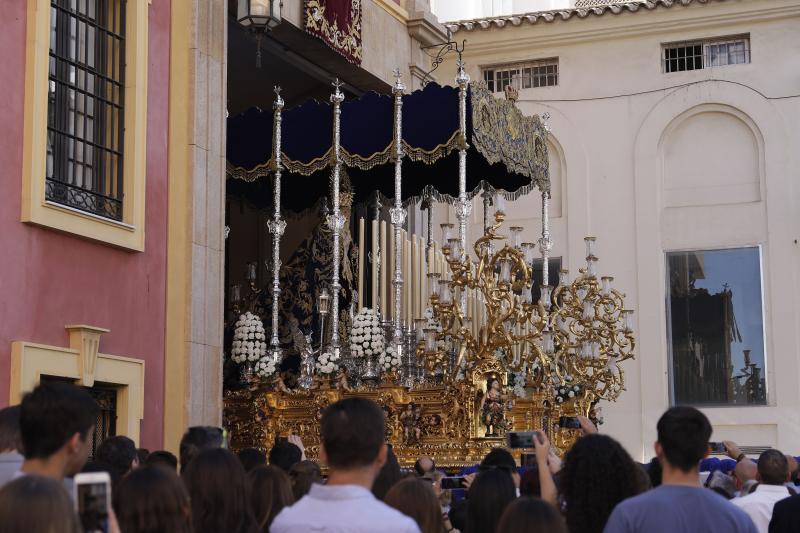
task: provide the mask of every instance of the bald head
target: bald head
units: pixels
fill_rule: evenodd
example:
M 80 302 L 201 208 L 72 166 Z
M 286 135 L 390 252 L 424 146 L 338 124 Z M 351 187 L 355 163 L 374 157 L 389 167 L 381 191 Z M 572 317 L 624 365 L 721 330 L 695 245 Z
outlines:
M 420 477 L 435 470 L 435 464 L 433 458 L 423 456 L 419 458 L 416 462 L 414 466 L 416 472 Z
M 780 451 L 771 449 L 763 452 L 759 457 L 757 468 L 759 481 L 763 484 L 770 485 L 781 485 L 787 481 L 789 476 L 789 468 L 787 459 Z
M 745 459 L 737 463 L 734 471 L 737 479 L 737 486 L 740 490 L 746 482 L 755 480 L 758 472 L 757 465 L 749 459 Z

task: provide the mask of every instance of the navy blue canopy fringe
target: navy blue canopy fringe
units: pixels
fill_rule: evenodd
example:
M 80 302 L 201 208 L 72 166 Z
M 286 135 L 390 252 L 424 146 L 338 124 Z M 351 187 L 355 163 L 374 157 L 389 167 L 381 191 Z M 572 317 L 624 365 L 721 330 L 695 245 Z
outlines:
M 472 84 L 467 97 L 467 190 L 471 193 L 484 186 L 504 191 L 513 196 L 524 194 L 536 187 L 544 191 L 550 189 L 547 168 L 546 131 L 538 116 L 526 117 L 509 101 L 496 99 L 482 84 Z M 403 119 L 402 138 L 406 156 L 403 163 L 403 202 L 413 201 L 424 193 L 431 194 L 437 201 L 451 201 L 458 196 L 458 89 L 431 83 L 423 89 L 403 96 Z M 394 197 L 393 136 L 394 106 L 392 97 L 371 92 L 357 99 L 344 102 L 341 107 L 341 157 L 356 202 L 365 201 L 375 190 L 387 197 Z M 282 151 L 284 167 L 282 204 L 289 210 L 302 211 L 321 197 L 328 195 L 332 148 L 332 105 L 312 100 L 282 112 Z M 271 201 L 271 180 L 266 179 L 271 173 L 273 113 L 254 108 L 228 119 L 227 144 L 228 192 L 247 196 L 255 202 L 259 196 L 266 205 Z

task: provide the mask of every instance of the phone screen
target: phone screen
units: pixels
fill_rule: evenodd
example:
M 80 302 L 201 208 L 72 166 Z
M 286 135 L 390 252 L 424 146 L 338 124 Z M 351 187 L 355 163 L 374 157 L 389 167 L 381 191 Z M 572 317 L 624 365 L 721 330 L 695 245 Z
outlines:
M 709 444 L 712 452 L 715 453 L 725 453 L 727 452 L 727 448 L 725 446 L 722 442 L 710 442 Z
M 529 431 L 525 432 L 511 432 L 507 433 L 507 447 L 514 449 L 531 449 L 535 447 L 533 438 L 539 438 L 540 431 Z
M 561 428 L 576 429 L 581 429 L 581 424 L 577 417 L 563 416 L 559 418 L 559 425 Z
M 110 498 L 108 483 L 103 482 L 97 482 L 93 483 L 81 483 L 76 486 L 77 492 L 77 499 L 79 516 L 85 533 L 93 533 L 97 532 L 108 533 L 108 510 L 110 506 L 109 498 Z
M 464 477 L 446 477 L 441 479 L 440 485 L 442 490 L 451 490 L 464 488 Z

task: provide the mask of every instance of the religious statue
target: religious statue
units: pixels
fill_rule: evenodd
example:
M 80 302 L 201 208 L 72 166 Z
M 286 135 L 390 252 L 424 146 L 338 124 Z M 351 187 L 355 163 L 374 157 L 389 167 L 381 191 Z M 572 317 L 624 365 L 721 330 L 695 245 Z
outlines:
M 347 392 L 353 392 L 353 390 L 350 386 L 348 382 L 348 372 L 347 367 L 341 366 L 336 376 L 336 381 L 335 388 L 342 391 Z
M 311 340 L 311 335 L 309 334 L 305 336 L 305 341 L 300 353 L 301 358 L 300 367 L 300 377 L 298 380 L 298 386 L 303 389 L 308 390 L 312 388 L 314 383 L 315 359 L 314 355 L 318 350 L 316 351 L 312 349 Z
M 421 437 L 421 424 L 422 420 L 421 413 L 421 408 L 413 402 L 410 402 L 400 416 L 400 421 L 402 425 L 404 442 L 406 445 L 419 444 Z
M 275 391 L 280 392 L 287 394 L 293 394 L 292 390 L 288 388 L 284 380 L 285 378 L 284 374 L 280 372 L 276 372 L 274 377 L 271 382 L 273 386 Z
M 442 413 L 445 429 L 447 436 L 455 438 L 467 434 L 469 430 L 467 413 L 461 402 L 458 390 L 451 390 L 445 394 Z
M 503 432 L 506 428 L 506 423 L 504 415 L 505 408 L 500 381 L 496 377 L 492 376 L 487 380 L 487 388 L 480 405 L 480 413 L 482 422 L 486 427 L 486 437 L 494 437 L 498 436 L 498 430 Z
M 296 323 L 300 330 L 311 332 L 314 339 L 321 339 L 320 325 L 316 311 L 317 296 L 323 288 L 328 288 L 333 272 L 333 249 L 332 232 L 326 223 L 327 200 L 323 199 L 317 224 L 280 268 L 280 284 L 282 288 L 279 304 L 281 317 L 279 334 L 281 342 L 284 346 L 293 344 L 292 326 Z M 339 329 L 343 342 L 347 344 L 350 328 L 350 317 L 349 308 L 354 299 L 354 274 L 356 270 L 357 248 L 353 242 L 349 224 L 345 224 L 340 235 L 340 292 L 339 296 L 340 324 L 325 326 L 329 333 L 334 327 Z M 342 215 L 346 221 L 350 221 L 353 196 L 349 180 L 343 173 L 341 185 L 340 208 Z M 271 291 L 263 291 L 261 306 L 265 309 L 271 309 Z

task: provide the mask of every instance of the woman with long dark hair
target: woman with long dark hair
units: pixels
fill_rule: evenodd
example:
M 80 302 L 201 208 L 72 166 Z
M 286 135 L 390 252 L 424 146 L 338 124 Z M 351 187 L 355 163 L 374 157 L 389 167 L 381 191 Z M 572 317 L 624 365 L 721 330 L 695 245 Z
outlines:
M 115 496 L 118 522 L 121 530 L 127 533 L 191 533 L 191 508 L 187 491 L 180 479 L 174 471 L 160 466 L 150 466 L 134 470 L 121 481 Z
M 563 518 L 554 506 L 538 498 L 528 497 L 521 497 L 507 506 L 494 533 L 568 533 Z
M 286 506 L 292 505 L 295 501 L 289 477 L 282 469 L 272 466 L 258 466 L 248 474 L 250 485 L 252 507 L 259 529 L 265 533 L 269 533 L 269 528 L 277 514 Z
M 318 464 L 309 460 L 304 460 L 292 466 L 289 471 L 289 476 L 294 497 L 294 501 L 298 501 L 310 491 L 311 487 L 314 483 L 324 483 L 321 470 Z
M 601 533 L 614 507 L 623 500 L 638 494 L 644 490 L 639 467 L 617 441 L 606 435 L 592 434 L 580 438 L 566 454 L 559 476 L 561 494 L 567 526 L 571 533 Z
M 415 520 L 420 529 L 421 533 L 443 533 L 443 519 L 440 504 L 430 481 L 419 478 L 407 478 L 398 482 L 389 490 L 384 499 L 385 503 Z
M 402 479 L 402 472 L 400 468 L 399 463 L 391 445 L 387 443 L 387 452 L 386 461 L 379 472 L 373 484 L 372 493 L 377 499 L 382 500 L 391 488 L 395 484 Z
M 218 533 L 223 531 L 231 533 L 257 533 L 258 530 L 251 507 L 249 484 L 244 470 L 240 462 L 233 453 L 225 449 L 216 448 L 202 451 L 189 463 L 184 476 L 184 481 L 188 490 L 191 502 L 193 528 L 195 533 Z
M 481 533 L 494 532 L 499 521 L 505 509 L 516 497 L 516 489 L 512 477 L 507 471 L 500 469 L 493 469 L 480 472 L 471 485 L 468 493 L 467 516 L 468 516 L 466 533 Z
M 52 479 L 34 475 L 28 475 L 10 482 L 0 490 L 0 529 L 5 533 L 52 533 L 56 531 L 60 533 L 81 533 L 83 529 L 74 510 L 74 505 L 62 483 Z

